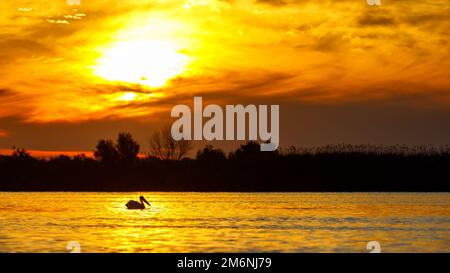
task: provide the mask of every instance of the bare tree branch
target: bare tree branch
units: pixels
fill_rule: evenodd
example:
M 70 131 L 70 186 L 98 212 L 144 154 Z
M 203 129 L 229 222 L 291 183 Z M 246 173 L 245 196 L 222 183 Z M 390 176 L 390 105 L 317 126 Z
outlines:
M 150 140 L 150 155 L 158 158 L 162 160 L 180 160 L 189 153 L 192 148 L 192 141 L 186 140 L 175 141 L 171 134 L 171 130 L 170 126 L 164 126 L 161 131 L 155 132 L 152 136 Z

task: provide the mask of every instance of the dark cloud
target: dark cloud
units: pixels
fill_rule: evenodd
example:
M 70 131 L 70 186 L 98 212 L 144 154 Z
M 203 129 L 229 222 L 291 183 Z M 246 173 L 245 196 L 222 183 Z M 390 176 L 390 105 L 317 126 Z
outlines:
M 284 0 L 258 0 L 255 2 L 262 4 L 266 4 L 274 6 L 283 6 L 287 4 Z
M 9 89 L 0 88 L 0 98 L 3 97 L 5 97 L 13 94 L 13 92 Z
M 304 49 L 308 50 L 309 49 L 318 51 L 323 52 L 333 52 L 338 51 L 344 48 L 349 45 L 349 39 L 345 38 L 343 34 L 337 33 L 328 33 L 319 37 L 311 37 L 310 41 L 305 42 L 302 44 L 296 45 L 295 48 L 303 50 Z
M 437 22 L 441 23 L 445 22 L 449 23 L 450 21 L 450 11 L 449 9 L 449 13 L 445 14 L 441 13 L 430 13 L 416 14 L 405 16 L 404 15 L 403 21 L 409 24 L 414 25 L 421 25 L 421 24 Z
M 341 48 L 346 44 L 349 42 L 345 39 L 344 39 L 342 35 L 338 34 L 330 34 L 323 37 L 318 38 L 315 45 L 314 44 L 313 49 L 320 51 L 326 52 L 331 51 L 335 51 Z
M 112 94 L 120 92 L 131 92 L 145 94 L 150 94 L 154 92 L 151 88 L 138 84 L 129 84 L 123 83 L 121 84 L 104 84 L 88 85 L 84 87 L 83 86 L 83 91 L 91 93 L 100 94 Z
M 30 39 L 14 38 L 8 39 L 0 40 L 0 49 L 1 47 L 0 56 L 0 63 L 6 63 L 12 59 L 21 58 L 25 58 L 40 54 L 50 54 L 51 50 L 46 46 L 34 40 Z
M 387 15 L 376 13 L 366 13 L 366 14 L 358 19 L 358 25 L 362 27 L 367 26 L 390 26 L 396 24 L 396 23 L 395 19 Z

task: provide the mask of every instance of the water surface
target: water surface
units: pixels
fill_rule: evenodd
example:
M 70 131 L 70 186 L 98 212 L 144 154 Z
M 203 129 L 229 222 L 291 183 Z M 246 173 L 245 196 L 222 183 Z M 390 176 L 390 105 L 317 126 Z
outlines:
M 369 241 L 379 241 L 382 252 L 450 252 L 450 193 L 170 193 L 166 192 L 148 193 L 4 193 L 0 194 L 0 252 L 69 252 L 66 248 L 69 241 L 80 242 L 82 252 L 368 252 L 366 246 Z M 150 209 L 134 211 L 127 210 L 124 205 L 130 199 L 138 200 L 139 195 L 145 195 L 152 205 Z

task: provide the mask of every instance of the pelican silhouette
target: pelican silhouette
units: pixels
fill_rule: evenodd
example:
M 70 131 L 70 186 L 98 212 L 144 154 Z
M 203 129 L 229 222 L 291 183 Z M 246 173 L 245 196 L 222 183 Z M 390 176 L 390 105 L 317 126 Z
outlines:
M 127 209 L 145 209 L 145 207 L 144 203 L 145 203 L 149 206 L 151 206 L 149 202 L 142 196 L 140 196 L 140 202 L 134 201 L 135 200 L 130 200 L 126 205 Z

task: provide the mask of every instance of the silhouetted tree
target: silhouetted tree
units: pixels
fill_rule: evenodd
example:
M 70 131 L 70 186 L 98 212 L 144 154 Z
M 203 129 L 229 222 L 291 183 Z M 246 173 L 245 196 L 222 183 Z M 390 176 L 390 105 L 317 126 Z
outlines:
M 74 156 L 74 160 L 77 161 L 84 161 L 88 160 L 88 159 L 84 153 L 80 153 L 82 154 L 78 154 Z
M 13 151 L 12 156 L 14 159 L 23 160 L 30 160 L 34 158 L 23 148 L 20 148 L 13 146 Z
M 117 142 L 115 146 L 116 147 L 119 158 L 121 161 L 130 162 L 137 160 L 140 149 L 140 145 L 135 141 L 130 133 L 120 133 L 118 137 Z
M 217 161 L 226 160 L 226 156 L 222 149 L 214 148 L 212 145 L 208 145 L 203 148 L 203 150 L 198 150 L 196 157 L 197 160 L 210 161 Z
M 113 164 L 117 162 L 119 158 L 119 154 L 116 149 L 113 141 L 105 139 L 100 139 L 97 144 L 96 149 L 94 152 L 94 156 L 98 161 L 99 159 L 102 163 L 109 164 Z
M 240 148 L 229 154 L 229 158 L 233 160 L 246 160 L 250 162 L 256 160 L 265 160 L 274 158 L 279 154 L 278 150 L 274 151 L 261 151 L 261 146 L 258 142 L 252 141 L 250 141 L 245 144 L 241 145 Z
M 130 133 L 120 133 L 115 144 L 112 140 L 107 139 L 103 139 L 99 140 L 94 153 L 94 157 L 99 160 L 103 163 L 108 164 L 114 164 L 120 161 L 125 162 L 132 162 L 137 160 L 140 149 L 140 145 L 135 141 Z
M 174 140 L 171 134 L 171 130 L 170 126 L 165 126 L 161 131 L 155 132 L 152 136 L 150 140 L 150 146 L 151 150 L 150 155 L 158 158 L 162 160 L 181 160 L 192 148 L 192 142 L 189 140 L 182 140 L 178 141 Z
M 250 141 L 245 144 L 241 145 L 238 149 L 233 152 L 230 153 L 229 158 L 232 159 L 239 159 L 237 160 L 252 158 L 257 156 L 261 153 L 260 148 L 260 144 L 254 141 Z
M 13 150 L 12 157 L 14 159 L 22 161 L 30 161 L 36 159 L 30 155 L 24 148 L 19 148 L 15 146 L 13 146 Z

